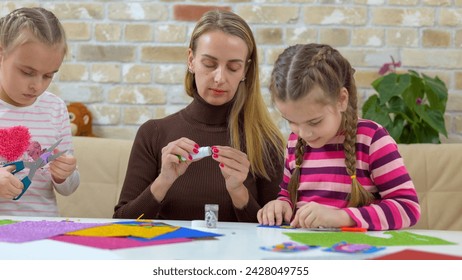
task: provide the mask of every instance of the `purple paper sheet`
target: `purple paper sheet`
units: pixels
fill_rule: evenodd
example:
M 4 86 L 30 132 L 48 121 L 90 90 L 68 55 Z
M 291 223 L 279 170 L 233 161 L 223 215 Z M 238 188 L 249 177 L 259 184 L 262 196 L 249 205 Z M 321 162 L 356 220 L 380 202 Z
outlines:
M 99 226 L 106 225 L 101 223 L 81 223 L 69 221 L 24 221 L 2 226 L 0 232 L 0 242 L 6 242 L 19 243 L 37 240 L 44 239 L 67 233 L 68 232 Z

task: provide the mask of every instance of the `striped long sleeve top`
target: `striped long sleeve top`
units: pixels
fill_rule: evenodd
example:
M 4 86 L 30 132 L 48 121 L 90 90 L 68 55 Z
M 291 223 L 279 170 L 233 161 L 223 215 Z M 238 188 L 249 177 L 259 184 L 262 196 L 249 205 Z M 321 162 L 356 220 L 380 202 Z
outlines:
M 48 148 L 60 139 L 63 139 L 57 148 L 59 151 L 68 150 L 69 154 L 73 154 L 72 137 L 70 127 L 69 117 L 66 104 L 57 96 L 49 92 L 43 92 L 32 105 L 25 107 L 17 107 L 0 100 L 0 129 L 7 130 L 14 126 L 23 126 L 27 127 L 31 136 L 29 148 L 16 160 L 33 161 L 40 155 L 43 150 Z M 49 169 L 49 165 L 47 165 L 38 170 L 32 179 L 32 183 L 28 189 L 20 199 L 16 200 L 11 200 L 0 198 L 0 216 L 4 215 L 21 216 L 59 216 L 55 194 L 54 190 L 63 195 L 70 195 L 76 190 L 79 184 L 80 180 L 79 174 L 77 170 L 61 184 L 53 182 Z M 19 172 L 15 175 L 20 179 L 28 174 L 29 168 Z M 6 163 L 6 159 L 0 156 L 0 166 Z M 0 145 L 5 145 L 5 143 L 0 143 Z
M 351 179 L 347 172 L 343 147 L 344 135 L 337 135 L 323 147 L 317 148 L 306 147 L 301 170 L 300 182 L 298 190 L 298 200 L 296 209 L 307 203 L 313 202 L 343 209 L 355 221 L 357 226 L 375 230 L 400 229 L 414 225 L 420 217 L 420 208 L 415 188 L 401 156 L 398 151 L 396 143 L 384 128 L 373 121 L 360 119 L 357 127 L 356 150 L 356 160 L 357 178 L 364 188 L 373 193 L 378 198 L 370 205 L 357 208 L 348 206 L 347 196 L 351 191 Z M 287 147 L 284 174 L 278 199 L 290 201 L 287 188 L 291 175 L 295 169 L 295 148 L 298 136 L 292 133 L 289 137 Z

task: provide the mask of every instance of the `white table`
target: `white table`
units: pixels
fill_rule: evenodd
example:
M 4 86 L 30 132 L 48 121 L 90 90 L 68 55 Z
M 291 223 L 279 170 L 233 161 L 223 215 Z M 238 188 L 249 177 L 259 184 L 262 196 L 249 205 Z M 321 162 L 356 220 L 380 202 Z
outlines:
M 263 228 L 251 223 L 241 223 L 219 222 L 217 229 L 208 229 L 204 227 L 191 227 L 191 221 L 158 220 L 171 225 L 185 227 L 222 234 L 214 240 L 199 240 L 188 242 L 163 245 L 148 246 L 126 249 L 106 250 L 51 240 L 43 240 L 21 243 L 10 243 L 0 242 L 0 260 L 19 260 L 24 259 L 35 260 L 65 259 L 70 260 L 74 259 L 85 260 L 91 259 L 110 260 L 114 259 L 137 260 L 227 260 L 297 259 L 325 260 L 330 259 L 362 259 L 375 257 L 407 249 L 413 249 L 422 251 L 462 256 L 462 232 L 456 231 L 410 230 L 410 232 L 437 237 L 457 243 L 457 245 L 405 246 L 389 246 L 384 250 L 371 254 L 350 254 L 326 252 L 319 248 L 306 251 L 291 253 L 285 253 L 266 251 L 259 248 L 263 246 L 271 246 L 292 240 L 282 232 L 295 231 L 289 229 Z M 0 219 L 25 220 L 63 220 L 63 218 L 13 217 L 0 216 Z M 118 220 L 90 219 L 75 219 L 71 220 L 82 222 L 114 222 Z M 369 232 L 367 234 L 379 236 L 384 232 Z

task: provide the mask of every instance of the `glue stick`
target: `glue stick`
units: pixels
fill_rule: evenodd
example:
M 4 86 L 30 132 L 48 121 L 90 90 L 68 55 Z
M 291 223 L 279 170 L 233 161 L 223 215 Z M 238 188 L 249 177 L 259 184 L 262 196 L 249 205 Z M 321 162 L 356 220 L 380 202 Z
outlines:
M 212 151 L 211 147 L 207 146 L 203 147 L 200 147 L 197 154 L 191 154 L 192 158 L 192 160 L 200 159 L 205 157 L 210 156 L 212 155 Z M 181 161 L 186 161 L 186 159 L 184 157 L 180 156 L 178 156 Z

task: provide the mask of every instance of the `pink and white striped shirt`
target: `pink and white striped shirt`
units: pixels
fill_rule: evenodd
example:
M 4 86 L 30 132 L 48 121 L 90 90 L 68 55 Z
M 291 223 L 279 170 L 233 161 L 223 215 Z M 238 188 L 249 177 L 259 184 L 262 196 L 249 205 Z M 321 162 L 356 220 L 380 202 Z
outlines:
M 420 208 L 416 191 L 394 140 L 383 127 L 373 121 L 360 119 L 358 123 L 356 143 L 356 160 L 357 178 L 364 188 L 378 196 L 375 202 L 371 205 L 357 208 L 347 206 L 347 197 L 351 190 L 351 179 L 347 172 L 343 147 L 344 135 L 337 135 L 322 148 L 313 148 L 306 146 L 303 162 L 301 166 L 300 184 L 298 190 L 298 196 L 297 209 L 309 202 L 315 202 L 322 204 L 344 209 L 356 223 L 358 227 L 363 227 L 372 230 L 400 229 L 414 225 L 420 219 Z M 295 148 L 298 136 L 292 133 L 288 140 L 284 174 L 279 195 L 279 199 L 290 201 L 287 188 L 291 175 L 295 168 Z
M 57 148 L 59 151 L 68 150 L 69 154 L 73 154 L 72 137 L 70 127 L 69 117 L 66 104 L 58 96 L 46 91 L 38 97 L 35 103 L 30 106 L 24 107 L 17 107 L 0 100 L 0 129 L 6 129 L 15 126 L 24 126 L 28 128 L 31 136 L 29 149 L 18 160 L 33 161 L 43 149 L 47 149 L 60 139 L 63 139 Z M 70 195 L 76 190 L 79 184 L 80 180 L 79 174 L 77 170 L 61 184 L 53 183 L 48 165 L 36 171 L 30 186 L 20 199 L 16 200 L 11 200 L 0 198 L 0 215 L 25 216 L 59 216 L 54 190 L 63 195 Z M 27 175 L 29 170 L 27 169 L 17 173 L 18 178 L 22 178 Z M 0 156 L 0 166 L 7 162 Z

